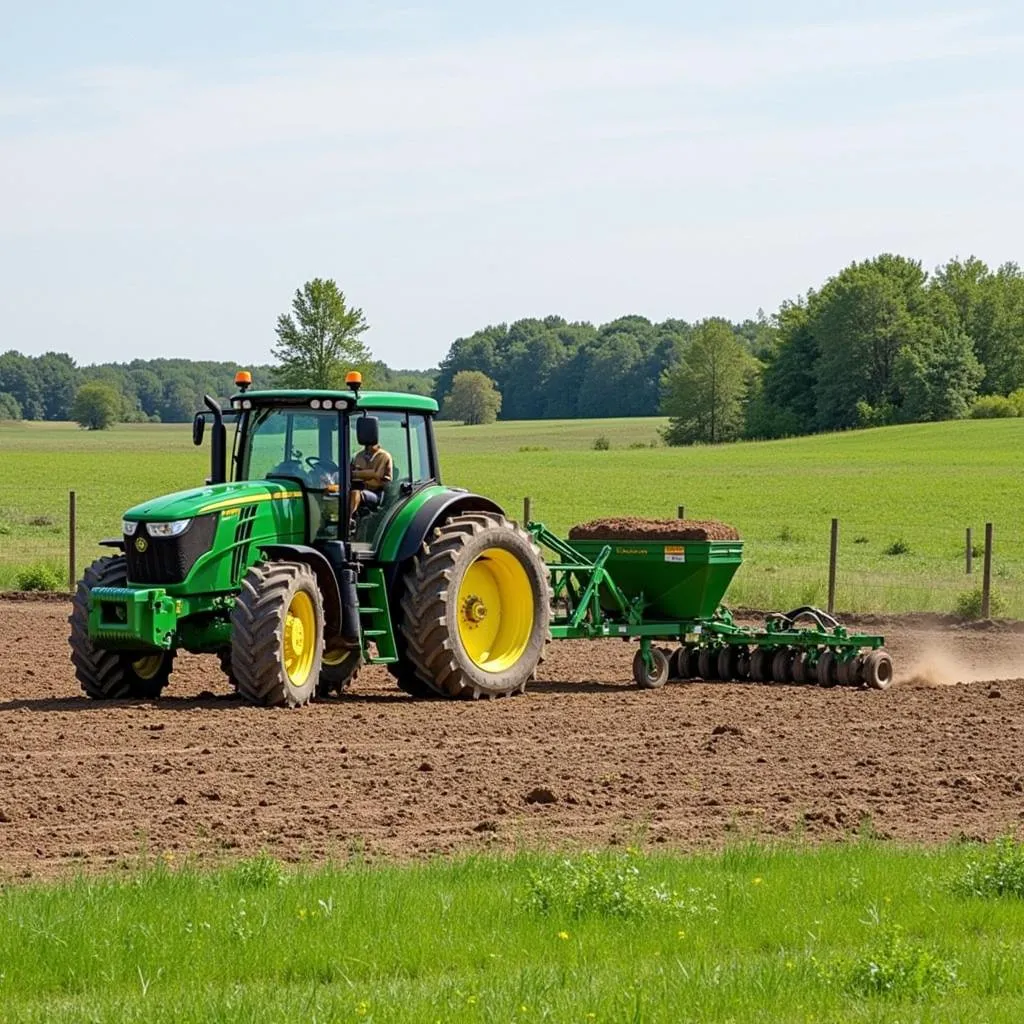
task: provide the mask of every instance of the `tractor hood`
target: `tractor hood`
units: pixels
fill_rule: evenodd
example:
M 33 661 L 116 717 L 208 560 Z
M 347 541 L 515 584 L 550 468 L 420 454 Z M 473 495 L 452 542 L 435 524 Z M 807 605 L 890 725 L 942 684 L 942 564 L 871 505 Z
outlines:
M 185 519 L 255 503 L 292 498 L 301 498 L 303 493 L 296 483 L 267 480 L 220 484 L 176 492 L 148 500 L 129 509 L 124 514 L 124 519 L 139 521 L 169 521 Z

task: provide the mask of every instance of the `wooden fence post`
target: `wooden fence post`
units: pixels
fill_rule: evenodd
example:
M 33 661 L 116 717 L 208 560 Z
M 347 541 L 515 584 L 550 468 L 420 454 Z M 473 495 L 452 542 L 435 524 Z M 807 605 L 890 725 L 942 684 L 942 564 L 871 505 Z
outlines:
M 68 586 L 69 592 L 75 592 L 77 580 L 76 555 L 76 494 L 75 490 L 69 490 L 68 520 L 69 528 L 68 535 L 69 539 L 68 554 Z
M 993 539 L 993 523 L 985 523 L 985 545 L 984 556 L 981 612 L 983 620 L 990 618 L 991 608 L 991 570 Z
M 833 614 L 835 609 L 836 570 L 837 564 L 839 529 L 839 521 L 836 517 L 831 520 L 831 533 L 829 566 L 828 599 L 827 610 L 829 614 Z
M 973 532 L 971 526 L 966 529 L 966 574 L 972 574 L 973 568 Z
M 531 498 L 527 496 L 523 500 L 523 519 L 521 525 L 525 526 L 532 521 L 531 514 Z
M 685 520 L 686 517 L 685 512 L 685 506 L 680 504 L 677 508 L 677 518 L 680 520 Z

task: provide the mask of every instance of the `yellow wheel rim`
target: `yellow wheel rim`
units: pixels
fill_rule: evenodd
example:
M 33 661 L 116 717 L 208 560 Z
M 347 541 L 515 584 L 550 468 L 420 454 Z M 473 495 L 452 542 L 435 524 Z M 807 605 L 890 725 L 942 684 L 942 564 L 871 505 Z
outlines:
M 457 617 L 459 638 L 466 653 L 475 665 L 487 672 L 500 673 L 512 667 L 522 656 L 531 639 L 534 617 L 534 602 L 533 591 L 526 571 L 515 554 L 500 548 L 488 548 L 480 554 L 468 568 L 459 587 L 457 602 Z
M 134 672 L 140 679 L 148 681 L 154 678 L 159 672 L 163 662 L 163 655 L 158 654 L 144 657 L 132 662 L 132 668 Z
M 290 684 L 300 688 L 308 679 L 314 660 L 318 640 L 314 607 L 310 597 L 305 591 L 299 591 L 293 595 L 286 614 L 284 632 L 282 643 L 284 668 Z

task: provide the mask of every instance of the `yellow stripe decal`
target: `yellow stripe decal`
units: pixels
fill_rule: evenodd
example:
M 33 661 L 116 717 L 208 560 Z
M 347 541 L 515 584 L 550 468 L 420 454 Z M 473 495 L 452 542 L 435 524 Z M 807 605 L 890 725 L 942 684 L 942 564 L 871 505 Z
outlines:
M 247 505 L 253 503 L 274 500 L 281 500 L 302 497 L 303 491 L 290 491 L 271 494 L 248 495 L 243 497 L 228 499 L 210 504 L 203 507 L 198 511 L 202 514 Z

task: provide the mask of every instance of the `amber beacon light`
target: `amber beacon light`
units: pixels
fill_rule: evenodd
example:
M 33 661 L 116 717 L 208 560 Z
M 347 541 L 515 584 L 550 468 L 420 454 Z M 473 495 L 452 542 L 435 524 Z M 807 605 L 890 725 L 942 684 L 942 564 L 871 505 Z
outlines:
M 240 391 L 244 392 L 252 385 L 252 374 L 248 371 L 238 371 L 235 376 L 235 384 Z

